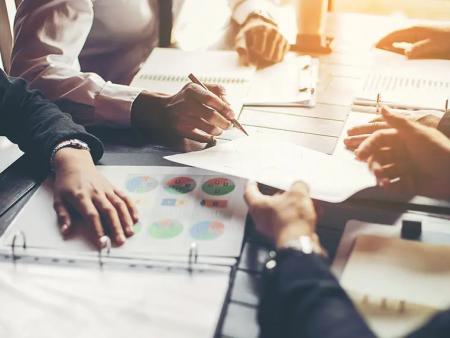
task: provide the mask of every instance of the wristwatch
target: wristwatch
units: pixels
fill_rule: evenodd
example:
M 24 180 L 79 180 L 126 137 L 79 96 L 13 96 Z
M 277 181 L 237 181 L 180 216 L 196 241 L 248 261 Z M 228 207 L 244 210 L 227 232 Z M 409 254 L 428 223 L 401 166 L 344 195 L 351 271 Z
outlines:
M 305 254 L 316 254 L 322 256 L 325 254 L 325 250 L 321 246 L 321 245 L 310 236 L 302 235 L 295 239 L 290 240 L 285 243 L 280 249 L 291 249 L 299 251 Z
M 51 154 L 50 161 L 50 166 L 52 171 L 54 171 L 54 162 L 56 154 L 58 151 L 64 148 L 72 148 L 81 150 L 85 150 L 89 152 L 90 152 L 90 148 L 87 143 L 77 139 L 69 139 L 71 140 L 66 140 L 59 143 L 53 150 Z

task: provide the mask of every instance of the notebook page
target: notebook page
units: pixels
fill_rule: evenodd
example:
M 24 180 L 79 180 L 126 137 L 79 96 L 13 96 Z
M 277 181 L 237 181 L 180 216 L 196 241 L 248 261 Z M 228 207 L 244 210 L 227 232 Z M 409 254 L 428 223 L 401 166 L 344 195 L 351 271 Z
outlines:
M 241 66 L 236 52 L 232 51 L 184 51 L 176 49 L 164 48 L 156 48 L 145 63 L 132 82 L 131 86 L 142 88 L 152 91 L 164 93 L 173 95 L 181 90 L 186 84 L 191 82 L 187 77 L 191 72 L 200 80 L 206 84 L 211 83 L 222 85 L 225 89 L 227 94 L 227 98 L 236 114 L 240 113 L 242 105 L 250 87 L 250 83 L 255 72 L 254 68 Z

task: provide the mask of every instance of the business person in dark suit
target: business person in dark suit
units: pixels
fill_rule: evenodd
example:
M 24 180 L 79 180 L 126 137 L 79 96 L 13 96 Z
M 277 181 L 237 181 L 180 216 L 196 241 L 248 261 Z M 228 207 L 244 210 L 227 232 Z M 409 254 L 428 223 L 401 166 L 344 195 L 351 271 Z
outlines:
M 103 153 L 102 143 L 95 137 L 86 132 L 84 128 L 74 123 L 70 116 L 60 111 L 58 107 L 46 100 L 37 92 L 28 90 L 24 81 L 19 79 L 10 79 L 0 69 L 0 133 L 19 145 L 24 152 L 30 155 L 36 164 L 47 167 L 51 167 L 54 173 L 54 206 L 63 235 L 68 234 L 72 227 L 72 218 L 70 210 L 74 210 L 82 216 L 87 224 L 92 228 L 94 235 L 94 240 L 100 247 L 107 228 L 112 236 L 112 240 L 121 245 L 126 237 L 133 234 L 133 226 L 138 220 L 137 211 L 132 201 L 108 182 L 95 168 L 94 162 L 100 159 Z
M 259 313 L 259 320 L 262 338 L 371 338 L 375 337 L 331 272 L 327 263 L 323 258 L 322 251 L 315 229 L 316 214 L 306 186 L 299 182 L 294 184 L 289 191 L 271 196 L 262 195 L 256 184 L 252 183 L 246 188 L 245 198 L 249 206 L 249 211 L 258 230 L 275 244 L 277 251 L 276 260 L 267 265 L 264 277 L 265 285 Z M 383 116 L 390 125 L 390 129 L 376 133 L 366 140 L 357 151 L 357 155 L 364 160 L 368 160 L 380 183 L 395 178 L 401 183 L 381 184 L 387 188 L 408 188 L 425 195 L 435 197 L 450 198 L 450 140 L 437 130 L 423 126 L 404 117 L 390 113 L 388 109 L 383 109 Z M 450 330 L 450 310 L 434 316 L 425 326 L 410 334 L 407 338 L 448 338 Z M 404 155 L 398 156 L 389 156 L 393 152 Z

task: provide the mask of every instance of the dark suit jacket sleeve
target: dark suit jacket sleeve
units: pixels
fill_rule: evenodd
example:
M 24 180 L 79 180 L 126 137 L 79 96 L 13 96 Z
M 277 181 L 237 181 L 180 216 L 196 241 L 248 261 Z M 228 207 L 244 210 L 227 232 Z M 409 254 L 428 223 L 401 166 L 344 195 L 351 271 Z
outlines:
M 375 337 L 355 308 L 346 294 L 330 271 L 328 266 L 322 259 L 315 255 L 306 255 L 293 250 L 285 250 L 278 254 L 276 268 L 265 273 L 263 294 L 259 314 L 259 321 L 261 329 L 261 338 L 371 338 Z M 450 338 L 450 310 L 436 315 L 425 325 L 408 336 L 408 338 Z
M 262 338 L 358 338 L 371 338 L 375 337 L 364 321 L 358 313 L 352 303 L 331 273 L 327 264 L 319 257 L 315 255 L 306 255 L 293 250 L 284 250 L 278 253 L 276 268 L 271 271 L 266 271 L 264 278 L 264 288 L 259 314 L 259 320 Z
M 12 142 L 17 143 L 24 152 L 29 154 L 35 159 L 48 162 L 52 152 L 56 145 L 64 140 L 73 139 L 78 139 L 87 143 L 91 149 L 91 153 L 94 161 L 99 160 L 103 153 L 103 147 L 101 143 L 97 138 L 90 134 L 81 126 L 74 123 L 69 115 L 62 112 L 57 106 L 43 98 L 38 92 L 28 90 L 25 81 L 18 79 L 9 79 L 0 69 L 0 133 L 8 137 Z

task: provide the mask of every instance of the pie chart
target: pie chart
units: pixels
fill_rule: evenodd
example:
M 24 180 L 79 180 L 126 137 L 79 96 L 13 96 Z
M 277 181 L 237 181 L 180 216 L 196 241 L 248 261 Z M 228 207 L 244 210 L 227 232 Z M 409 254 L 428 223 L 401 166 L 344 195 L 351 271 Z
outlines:
M 203 221 L 193 225 L 190 230 L 190 234 L 192 238 L 199 240 L 211 240 L 215 239 L 219 237 L 223 234 L 224 230 L 224 224 L 220 222 L 216 221 Z
M 151 191 L 157 187 L 158 186 L 158 182 L 153 178 L 149 176 L 141 175 L 136 175 L 128 178 L 126 182 L 126 188 L 129 192 L 134 193 L 146 193 Z
M 222 196 L 230 193 L 235 189 L 235 185 L 233 181 L 227 178 L 219 177 L 218 178 L 214 178 L 210 179 L 203 184 L 202 186 L 202 190 L 206 193 L 213 196 Z
M 151 224 L 148 230 L 151 237 L 158 239 L 168 239 L 173 238 L 179 235 L 183 230 L 183 225 L 179 222 L 175 220 L 169 219 L 165 219 L 163 220 L 157 221 Z
M 193 179 L 189 177 L 179 176 L 181 177 L 176 177 L 168 179 L 165 183 L 165 190 L 170 193 L 175 194 L 186 194 L 192 191 L 196 188 L 196 181 Z

